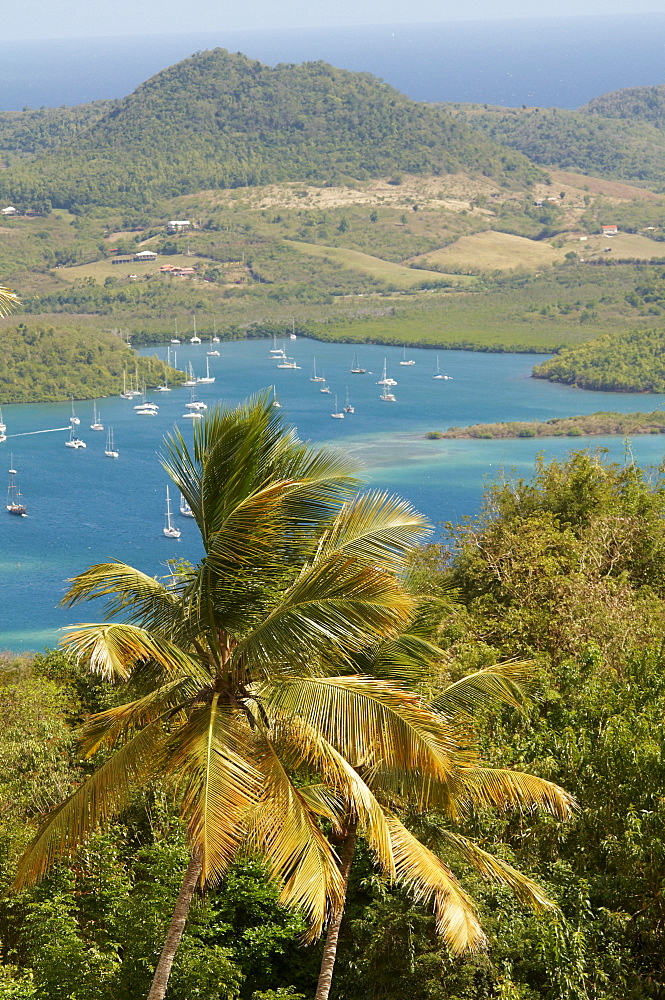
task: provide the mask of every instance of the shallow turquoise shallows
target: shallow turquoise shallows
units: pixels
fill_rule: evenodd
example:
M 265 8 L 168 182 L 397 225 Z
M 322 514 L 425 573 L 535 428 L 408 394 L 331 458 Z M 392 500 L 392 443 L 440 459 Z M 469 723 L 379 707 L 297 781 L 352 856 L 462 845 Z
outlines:
M 296 426 L 302 439 L 334 442 L 365 463 L 368 484 L 404 495 L 437 524 L 478 511 L 485 479 L 513 471 L 529 475 L 535 454 L 562 455 L 574 447 L 606 447 L 617 461 L 625 460 L 626 442 L 616 438 L 472 441 L 425 440 L 425 432 L 478 422 L 541 419 L 607 410 L 648 412 L 665 402 L 665 397 L 585 392 L 529 378 L 536 356 L 440 352 L 440 369 L 451 378 L 435 380 L 436 352 L 408 349 L 406 356 L 417 364 L 402 367 L 403 350 L 367 344 L 358 350 L 358 363 L 373 374 L 351 375 L 354 347 L 300 340 L 284 342 L 300 369 L 280 369 L 270 357 L 271 341 L 246 341 L 215 345 L 221 356 L 208 358 L 214 383 L 197 385 L 197 398 L 211 405 L 219 400 L 234 405 L 255 390 L 274 385 L 284 419 Z M 105 457 L 106 432 L 91 430 L 93 402 L 77 403 L 78 435 L 88 444 L 84 451 L 64 447 L 68 432 L 32 433 L 69 426 L 69 403 L 2 406 L 8 438 L 0 447 L 0 476 L 6 477 L 11 453 L 29 517 L 14 517 L 0 509 L 0 649 L 38 649 L 57 642 L 57 629 L 69 623 L 98 620 L 101 609 L 84 605 L 70 610 L 57 608 L 68 578 L 94 562 L 120 558 L 152 574 L 162 573 L 169 558 L 197 559 L 202 554 L 195 522 L 178 514 L 178 498 L 172 488 L 174 520 L 182 533 L 179 541 L 164 538 L 165 490 L 168 480 L 157 459 L 163 437 L 177 422 L 189 436 L 191 420 L 182 420 L 190 390 L 150 394 L 160 408 L 157 416 L 136 416 L 133 402 L 114 397 L 96 401 L 102 424 L 113 427 L 118 460 Z M 649 435 L 632 438 L 629 453 L 642 465 L 658 465 L 663 459 L 665 438 Z M 196 376 L 204 376 L 209 342 L 178 346 L 179 368 L 192 362 Z M 385 358 L 396 402 L 382 401 L 378 384 Z M 341 410 L 347 388 L 356 413 L 334 420 L 335 396 Z M 326 394 L 311 379 L 313 360 L 333 392 Z M 166 357 L 166 347 L 144 352 Z

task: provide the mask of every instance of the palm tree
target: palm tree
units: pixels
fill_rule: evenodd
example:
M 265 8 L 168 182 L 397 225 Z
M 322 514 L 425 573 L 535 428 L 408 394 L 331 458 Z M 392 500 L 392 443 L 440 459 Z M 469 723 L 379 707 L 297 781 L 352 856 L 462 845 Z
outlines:
M 0 285 L 0 317 L 8 315 L 14 308 L 20 304 L 20 301 L 16 295 L 8 289 Z
M 247 847 L 261 852 L 280 887 L 282 902 L 306 915 L 313 940 L 343 909 L 346 877 L 320 823 L 326 818 L 338 840 L 360 832 L 368 840 L 384 872 L 407 881 L 419 896 L 434 900 L 440 929 L 455 951 L 478 946 L 483 936 L 470 901 L 447 868 L 409 833 L 397 817 L 403 800 L 460 811 L 465 802 L 497 800 L 496 782 L 515 802 L 540 800 L 565 813 L 571 802 L 559 788 L 526 776 L 488 777 L 469 751 L 465 730 L 395 683 L 355 673 L 357 660 L 388 643 L 399 644 L 419 610 L 403 581 L 404 563 L 429 527 L 407 503 L 380 493 L 359 494 L 355 466 L 339 452 L 305 446 L 285 427 L 267 392 L 234 410 L 215 410 L 196 427 L 191 452 L 177 430 L 167 441 L 163 463 L 193 511 L 206 551 L 201 563 L 158 581 L 118 561 L 94 566 L 74 578 L 65 601 L 70 604 L 101 597 L 107 600 L 109 617 L 103 623 L 72 626 L 64 642 L 95 673 L 128 686 L 131 701 L 91 717 L 80 735 L 87 756 L 104 749 L 104 763 L 47 818 L 20 862 L 17 886 L 39 878 L 57 858 L 73 853 L 93 829 L 126 807 L 134 790 L 157 778 L 170 784 L 186 826 L 191 856 L 148 998 L 162 1000 L 194 891 L 222 879 L 233 859 Z M 488 859 L 486 871 L 507 882 L 521 878 L 506 866 Z M 526 894 L 544 901 L 541 891 L 523 879 Z

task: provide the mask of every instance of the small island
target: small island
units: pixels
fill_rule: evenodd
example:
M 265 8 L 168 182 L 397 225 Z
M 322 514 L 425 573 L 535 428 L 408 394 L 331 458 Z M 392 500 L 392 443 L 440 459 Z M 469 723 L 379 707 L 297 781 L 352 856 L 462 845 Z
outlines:
M 451 427 L 445 431 L 431 431 L 424 435 L 430 439 L 492 439 L 558 437 L 607 436 L 611 435 L 624 437 L 640 434 L 652 434 L 665 433 L 665 412 L 654 411 L 649 413 L 623 413 L 598 411 L 594 414 L 562 418 L 552 418 L 545 421 L 519 422 L 501 422 L 473 425 L 465 427 Z

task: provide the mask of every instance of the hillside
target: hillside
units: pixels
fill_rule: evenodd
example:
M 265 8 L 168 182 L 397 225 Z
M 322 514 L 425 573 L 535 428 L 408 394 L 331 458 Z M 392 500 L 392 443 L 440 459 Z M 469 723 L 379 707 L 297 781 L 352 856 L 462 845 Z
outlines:
M 611 92 L 593 99 L 578 110 L 589 115 L 598 115 L 608 118 L 628 119 L 632 121 L 638 120 L 649 123 L 661 129 L 665 129 L 665 84 L 656 86 L 627 88 Z
M 533 376 L 576 386 L 581 388 L 623 392 L 650 392 L 661 393 L 665 391 L 665 360 L 663 356 L 663 333 L 654 329 L 611 334 L 563 350 L 556 356 L 534 367 Z
M 88 104 L 71 107 L 43 108 L 18 112 L 0 112 L 0 154 L 15 153 L 23 155 L 35 155 L 52 150 L 64 143 L 75 141 L 95 123 L 114 108 L 117 102 L 110 100 L 100 100 Z
M 499 147 L 440 108 L 412 101 L 369 74 L 343 71 L 321 62 L 271 67 L 218 48 L 195 55 L 153 76 L 75 138 L 31 163 L 18 164 L 0 175 L 0 200 L 23 203 L 48 200 L 55 206 L 67 208 L 88 205 L 122 206 L 135 209 L 188 192 L 290 180 L 313 180 L 322 184 L 337 179 L 387 176 L 403 171 L 419 174 L 448 174 L 462 170 L 499 179 L 507 187 L 527 186 L 539 173 L 521 155 Z
M 642 183 L 665 192 L 665 131 L 658 126 L 657 115 L 652 121 L 643 116 L 626 113 L 625 117 L 602 117 L 600 111 L 592 109 L 606 105 L 593 103 L 577 110 L 530 108 L 509 108 L 475 105 L 444 105 L 462 121 L 488 138 L 522 153 L 535 163 L 558 167 L 565 170 Z

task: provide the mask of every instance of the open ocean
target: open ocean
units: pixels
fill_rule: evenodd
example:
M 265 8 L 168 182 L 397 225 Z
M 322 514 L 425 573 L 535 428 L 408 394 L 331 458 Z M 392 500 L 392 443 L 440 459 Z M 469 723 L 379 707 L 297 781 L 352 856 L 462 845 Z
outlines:
M 4 41 L 0 63 L 0 111 L 79 104 L 97 99 L 122 97 L 158 71 L 198 51 L 215 47 L 238 51 L 268 64 L 322 60 L 350 70 L 371 72 L 416 100 L 480 102 L 508 106 L 522 105 L 573 108 L 613 89 L 665 83 L 665 13 L 392 25 L 337 28 L 238 31 L 108 38 Z

